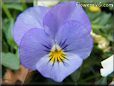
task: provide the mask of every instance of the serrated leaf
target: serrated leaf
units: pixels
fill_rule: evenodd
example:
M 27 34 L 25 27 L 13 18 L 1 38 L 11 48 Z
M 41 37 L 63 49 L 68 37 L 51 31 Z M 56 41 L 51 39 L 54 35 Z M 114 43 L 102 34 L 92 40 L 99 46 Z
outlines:
M 2 53 L 2 65 L 9 68 L 14 70 L 18 70 L 20 65 L 19 61 L 19 57 L 18 59 L 17 55 L 10 53 Z

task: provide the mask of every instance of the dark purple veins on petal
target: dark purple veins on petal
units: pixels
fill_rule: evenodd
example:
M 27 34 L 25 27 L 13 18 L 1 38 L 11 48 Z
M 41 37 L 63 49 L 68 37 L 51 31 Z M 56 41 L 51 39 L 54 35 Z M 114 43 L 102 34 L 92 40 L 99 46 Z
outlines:
M 67 37 L 66 39 L 60 41 L 59 44 L 59 45 L 64 51 L 65 52 L 72 51 L 70 50 L 65 49 L 71 44 L 68 44 L 67 39 L 68 41 Z

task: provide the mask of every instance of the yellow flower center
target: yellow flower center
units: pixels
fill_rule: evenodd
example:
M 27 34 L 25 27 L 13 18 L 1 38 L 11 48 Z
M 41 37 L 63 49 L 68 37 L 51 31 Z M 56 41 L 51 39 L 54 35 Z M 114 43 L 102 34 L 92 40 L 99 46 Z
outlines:
M 62 49 L 57 45 L 54 45 L 50 53 L 49 54 L 49 61 L 53 63 L 58 62 L 62 62 L 66 59 L 66 55 Z

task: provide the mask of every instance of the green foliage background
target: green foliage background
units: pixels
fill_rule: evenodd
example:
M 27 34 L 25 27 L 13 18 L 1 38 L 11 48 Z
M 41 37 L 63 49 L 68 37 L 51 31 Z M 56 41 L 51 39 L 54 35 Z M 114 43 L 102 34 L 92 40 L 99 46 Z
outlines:
M 100 62 L 105 59 L 112 55 L 114 52 L 114 47 L 113 49 L 114 43 L 114 7 L 112 8 L 109 7 L 105 8 L 101 7 L 101 12 L 97 12 L 97 13 L 92 12 L 86 7 L 84 9 L 89 17 L 91 21 L 92 27 L 93 32 L 102 36 L 106 38 L 109 42 L 109 47 L 111 47 L 110 51 L 105 52 L 97 46 L 99 44 L 95 43 L 94 42 L 94 47 L 92 52 L 90 56 L 86 59 L 81 67 L 75 72 L 68 77 L 61 83 L 57 83 L 45 78 L 41 76 L 38 72 L 34 71 L 34 75 L 33 75 L 31 80 L 30 83 L 40 83 L 55 84 L 73 84 L 77 85 L 84 84 L 108 84 L 110 83 L 112 79 L 112 75 L 110 75 L 107 77 L 103 78 L 100 74 L 101 63 Z M 14 41 L 12 35 L 12 28 L 16 19 L 17 16 L 26 9 L 34 5 L 33 4 L 32 2 L 27 3 L 22 0 L 19 2 L 3 2 L 2 5 L 2 69 L 3 71 L 2 76 L 4 76 L 5 71 L 7 68 L 11 69 L 15 71 L 18 71 L 20 64 L 18 53 L 18 47 Z M 63 1 L 65 0 L 60 0 Z

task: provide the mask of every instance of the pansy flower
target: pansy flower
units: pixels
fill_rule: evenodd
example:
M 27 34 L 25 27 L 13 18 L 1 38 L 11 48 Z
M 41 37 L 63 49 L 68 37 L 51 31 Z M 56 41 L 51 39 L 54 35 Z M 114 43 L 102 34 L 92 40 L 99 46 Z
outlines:
M 63 2 L 51 8 L 50 8 L 39 6 L 29 8 L 22 13 L 18 16 L 14 26 L 13 31 L 14 38 L 19 47 L 19 53 L 22 66 L 23 65 L 27 68 L 32 70 L 36 70 L 42 74 L 42 76 L 52 79 L 55 81 L 60 82 L 64 80 L 65 78 L 78 69 L 81 65 L 84 59 L 85 59 L 89 56 L 92 49 L 93 43 L 92 38 L 90 34 L 91 30 L 91 25 L 87 15 L 86 14 L 81 6 L 77 3 L 72 1 L 73 2 Z

